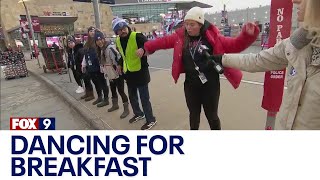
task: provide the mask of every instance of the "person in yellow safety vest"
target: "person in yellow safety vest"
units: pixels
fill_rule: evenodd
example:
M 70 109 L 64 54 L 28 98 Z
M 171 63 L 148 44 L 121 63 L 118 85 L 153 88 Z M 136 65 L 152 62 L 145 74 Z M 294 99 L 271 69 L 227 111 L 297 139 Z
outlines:
M 157 122 L 155 117 L 154 117 L 150 100 L 148 85 L 150 81 L 150 75 L 148 67 L 147 56 L 144 56 L 145 52 L 143 48 L 144 44 L 147 40 L 145 36 L 141 33 L 133 32 L 126 21 L 120 18 L 117 18 L 112 21 L 112 27 L 114 32 L 117 36 L 116 41 L 116 46 L 122 57 L 119 62 L 121 68 L 117 70 L 119 73 L 123 73 L 127 83 L 128 89 L 129 99 L 134 113 L 134 117 L 129 120 L 130 123 L 134 123 L 140 120 L 145 118 L 146 122 L 141 128 L 141 130 L 147 130 L 152 128 Z M 143 112 L 140 108 L 138 96 L 138 90 L 143 110 Z

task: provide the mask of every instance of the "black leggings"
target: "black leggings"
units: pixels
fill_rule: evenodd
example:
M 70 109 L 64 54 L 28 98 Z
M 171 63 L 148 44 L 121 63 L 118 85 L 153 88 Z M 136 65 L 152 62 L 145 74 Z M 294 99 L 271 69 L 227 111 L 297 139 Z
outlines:
M 83 87 L 82 86 L 82 82 L 81 84 L 82 77 L 82 73 L 72 68 L 71 69 L 73 73 L 74 78 L 76 82 L 78 85 L 79 86 Z
M 106 79 L 105 78 L 103 73 L 99 72 L 91 72 L 89 73 L 91 78 L 91 79 L 93 82 L 95 86 L 95 87 L 98 97 L 102 97 L 102 93 L 103 91 L 104 98 L 107 99 L 108 97 L 109 91 Z
M 112 98 L 116 99 L 118 98 L 117 89 L 122 99 L 122 101 L 123 103 L 128 102 L 128 98 L 124 91 L 124 80 L 121 76 L 118 78 L 110 81 L 110 87 L 112 94 Z
M 206 84 L 202 85 L 196 84 L 189 82 L 186 81 L 184 84 L 184 89 L 186 101 L 189 111 L 190 129 L 193 130 L 197 130 L 199 129 L 200 121 L 201 105 L 202 105 L 206 116 L 210 126 L 211 131 L 212 130 L 221 130 L 220 120 L 218 116 L 218 109 L 220 93 L 220 84 L 216 84 L 211 82 L 207 82 Z

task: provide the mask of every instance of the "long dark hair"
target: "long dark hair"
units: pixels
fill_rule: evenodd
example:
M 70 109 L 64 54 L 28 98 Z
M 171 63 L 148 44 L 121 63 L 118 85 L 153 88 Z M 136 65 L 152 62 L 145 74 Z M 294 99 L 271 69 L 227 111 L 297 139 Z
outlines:
M 187 30 L 185 30 L 184 37 L 184 44 L 183 49 L 188 49 L 189 48 L 190 38 L 188 34 Z
M 89 52 L 89 49 L 94 49 L 96 54 L 99 55 L 99 53 L 97 53 L 97 46 L 96 46 L 94 38 L 93 38 L 90 36 L 88 36 L 88 39 L 84 46 L 84 51 L 85 53 Z
M 68 45 L 66 48 L 66 52 L 69 53 L 73 52 L 72 51 L 72 47 L 71 49 Z
M 90 36 L 88 36 L 88 39 L 84 46 L 85 49 L 94 48 L 96 48 L 96 46 L 94 38 L 93 38 Z
M 106 39 L 105 41 L 102 48 L 100 48 L 100 47 L 96 45 L 96 51 L 99 59 L 101 60 L 102 56 L 101 58 L 101 53 L 106 47 L 107 43 Z

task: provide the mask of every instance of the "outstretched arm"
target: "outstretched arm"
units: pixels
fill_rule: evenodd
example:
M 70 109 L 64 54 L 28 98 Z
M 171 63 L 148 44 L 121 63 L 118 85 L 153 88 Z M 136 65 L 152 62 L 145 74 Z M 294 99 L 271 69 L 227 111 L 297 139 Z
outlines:
M 237 53 L 242 51 L 248 48 L 257 38 L 259 34 L 259 30 L 258 26 L 257 26 L 252 23 L 247 23 L 242 29 L 242 31 L 240 35 L 238 37 L 234 38 L 227 37 L 221 36 L 219 37 L 222 44 L 225 50 L 225 53 Z
M 174 33 L 174 34 L 166 36 L 149 41 L 144 44 L 144 49 L 150 54 L 151 54 L 158 50 L 165 49 L 169 49 L 173 48 L 178 38 L 176 33 Z
M 226 54 L 222 56 L 222 65 L 226 67 L 229 67 L 238 69 L 249 72 L 264 72 L 274 70 L 281 70 L 287 67 L 288 63 L 288 61 L 285 53 L 285 49 L 286 43 L 288 43 L 289 39 L 286 39 L 272 48 L 264 50 L 257 54 Z

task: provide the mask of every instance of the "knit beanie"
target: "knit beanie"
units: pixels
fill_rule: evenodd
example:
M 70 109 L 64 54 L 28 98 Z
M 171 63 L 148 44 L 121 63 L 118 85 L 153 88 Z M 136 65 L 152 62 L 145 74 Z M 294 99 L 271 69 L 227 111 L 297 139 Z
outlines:
M 91 26 L 88 28 L 88 32 L 96 29 L 95 27 Z
M 128 27 L 128 23 L 123 19 L 119 18 L 115 18 L 112 22 L 112 28 L 115 34 L 117 34 L 117 31 L 125 27 Z
M 200 24 L 204 24 L 205 21 L 204 16 L 204 11 L 199 7 L 194 7 L 190 9 L 187 13 L 184 19 L 185 20 L 193 20 L 200 23 Z
M 76 42 L 75 37 L 71 35 L 68 35 L 67 38 L 67 43 L 74 42 Z
M 104 34 L 100 31 L 95 31 L 95 41 L 105 39 L 105 38 Z

